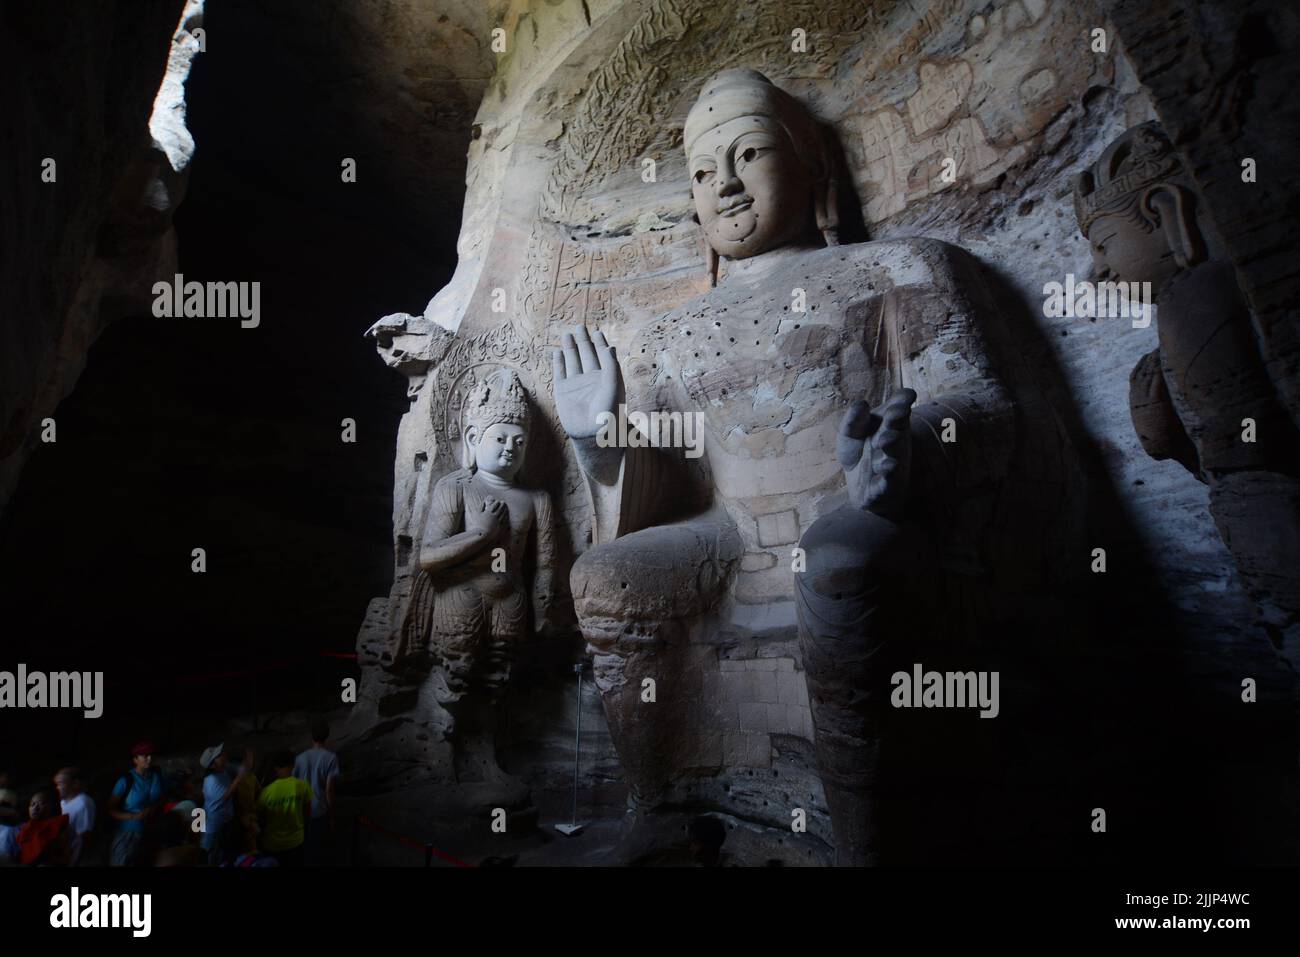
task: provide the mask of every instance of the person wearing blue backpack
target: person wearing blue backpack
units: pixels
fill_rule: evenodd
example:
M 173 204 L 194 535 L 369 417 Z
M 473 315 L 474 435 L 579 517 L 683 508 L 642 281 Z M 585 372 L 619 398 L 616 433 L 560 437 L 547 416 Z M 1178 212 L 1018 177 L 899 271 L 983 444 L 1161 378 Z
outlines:
M 112 791 L 109 804 L 109 816 L 120 823 L 110 849 L 110 866 L 139 866 L 142 862 L 147 826 L 161 808 L 165 790 L 162 773 L 151 765 L 156 748 L 151 742 L 141 741 L 131 749 L 133 767 L 130 772 L 117 781 Z

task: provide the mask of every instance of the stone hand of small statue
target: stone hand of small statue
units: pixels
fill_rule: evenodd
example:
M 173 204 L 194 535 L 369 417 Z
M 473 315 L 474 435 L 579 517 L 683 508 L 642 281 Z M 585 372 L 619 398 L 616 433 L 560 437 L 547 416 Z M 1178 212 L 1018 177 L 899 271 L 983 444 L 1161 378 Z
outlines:
M 614 415 L 621 384 L 621 376 L 615 352 L 599 329 L 590 337 L 584 325 L 562 336 L 562 349 L 553 350 L 553 387 L 557 411 L 563 428 L 574 444 L 581 466 L 588 475 L 607 485 L 616 479 L 622 450 L 617 448 L 600 448 L 596 440 L 607 415 Z
M 848 495 L 852 506 L 888 518 L 898 518 L 906 500 L 911 454 L 910 416 L 917 394 L 913 389 L 904 388 L 895 392 L 880 406 L 873 410 L 861 399 L 852 404 L 842 420 L 837 441 L 837 457 L 845 473 Z
M 485 496 L 480 508 L 467 507 L 465 515 L 466 531 L 485 533 L 489 539 L 496 539 L 507 525 L 508 517 L 508 509 L 506 503 L 490 496 Z

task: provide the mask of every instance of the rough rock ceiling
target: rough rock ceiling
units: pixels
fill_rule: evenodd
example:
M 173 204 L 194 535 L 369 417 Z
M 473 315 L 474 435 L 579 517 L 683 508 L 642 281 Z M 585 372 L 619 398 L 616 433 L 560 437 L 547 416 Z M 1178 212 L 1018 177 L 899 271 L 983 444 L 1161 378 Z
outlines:
M 354 3 L 322 3 L 315 0 L 288 0 L 271 4 L 228 0 L 208 5 L 208 46 L 215 56 L 225 33 L 237 38 L 241 53 L 263 61 L 249 68 L 264 75 L 280 77 L 288 89 L 310 91 L 286 105 L 271 88 L 266 97 L 298 115 L 281 117 L 288 135 L 294 130 L 319 131 L 326 140 L 341 126 L 357 140 L 353 148 L 359 176 L 378 177 L 403 201 L 397 212 L 416 226 L 452 243 L 459 229 L 466 161 L 474 115 L 494 70 L 496 57 L 490 50 L 491 30 L 503 4 L 481 0 L 364 0 Z M 250 117 L 251 122 L 267 122 L 264 117 Z

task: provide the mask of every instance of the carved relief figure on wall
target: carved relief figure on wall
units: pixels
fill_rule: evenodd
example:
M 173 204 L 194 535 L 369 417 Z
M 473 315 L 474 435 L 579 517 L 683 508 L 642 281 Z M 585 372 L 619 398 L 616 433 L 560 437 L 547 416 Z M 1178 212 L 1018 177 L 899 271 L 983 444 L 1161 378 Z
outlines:
M 487 376 L 470 393 L 463 414 L 462 469 L 447 474 L 434 485 L 418 556 L 421 573 L 394 659 L 398 665 L 427 650 L 437 664 L 430 678 L 437 683 L 437 699 L 456 721 L 448 730 L 458 745 L 457 768 L 461 781 L 503 776 L 495 761 L 494 716 L 509 679 L 513 646 L 528 636 L 531 611 L 534 621 L 544 621 L 554 559 L 553 510 L 549 494 L 516 484 L 528 451 L 531 413 L 527 393 L 515 372 L 501 368 Z
M 801 104 L 754 70 L 724 70 L 705 83 L 683 131 L 694 201 L 717 286 L 620 342 L 581 328 L 564 334 L 554 358 L 555 404 L 589 484 L 594 512 L 594 544 L 572 569 L 573 594 L 583 633 L 595 654 L 597 682 L 638 813 L 646 814 L 710 768 L 747 763 L 728 754 L 729 730 L 696 673 L 716 666 L 720 646 L 739 636 L 798 633 L 816 730 L 817 756 L 841 864 L 870 861 L 869 806 L 879 729 L 880 646 L 900 639 L 901 611 L 921 581 L 964 575 L 974 597 L 997 567 L 997 502 L 1017 444 L 1017 400 L 993 370 L 998 323 L 973 259 L 954 247 L 926 239 L 837 245 L 835 181 L 822 128 Z M 707 453 L 675 496 L 689 517 L 673 522 L 653 496 L 664 484 L 655 478 L 667 457 L 659 449 L 600 447 L 598 416 L 614 410 L 624 396 L 629 410 L 669 409 L 701 417 Z M 659 688 L 656 706 L 641 700 L 647 677 Z M 960 441 L 945 445 L 939 435 L 955 429 Z M 916 522 L 907 510 L 924 501 Z
M 1100 277 L 1125 282 L 1150 282 L 1155 290 L 1158 347 L 1143 357 L 1131 373 L 1129 402 L 1133 423 L 1144 448 L 1155 459 L 1174 459 L 1209 487 L 1209 511 L 1267 628 L 1293 664 L 1300 664 L 1300 438 L 1284 403 L 1285 390 L 1270 380 L 1232 264 L 1213 252 L 1213 235 L 1201 220 L 1195 191 L 1179 157 L 1157 123 L 1133 127 L 1107 147 L 1093 167 L 1076 177 L 1075 206 L 1080 230 L 1091 245 Z

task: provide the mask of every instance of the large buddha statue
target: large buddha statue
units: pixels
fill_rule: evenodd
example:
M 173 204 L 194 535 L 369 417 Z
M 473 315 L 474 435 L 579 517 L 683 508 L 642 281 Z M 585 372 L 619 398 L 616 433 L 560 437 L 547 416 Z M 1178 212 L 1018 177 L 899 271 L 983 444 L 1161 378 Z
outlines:
M 1131 283 L 1150 282 L 1154 291 L 1158 346 L 1139 361 L 1131 374 L 1129 402 L 1133 423 L 1144 448 L 1155 459 L 1174 459 L 1209 487 L 1208 509 L 1266 626 L 1291 663 L 1300 667 L 1300 434 L 1294 423 L 1296 409 L 1287 407 L 1288 383 L 1272 382 L 1231 263 L 1214 245 L 1214 231 L 1205 228 L 1193 185 L 1172 145 L 1155 122 L 1133 127 L 1109 145 L 1093 167 L 1077 176 L 1074 202 L 1080 230 L 1091 244 L 1100 279 Z
M 972 622 L 995 597 L 989 579 L 1024 564 L 992 529 L 1002 520 L 1019 432 L 1020 396 L 994 372 L 1000 326 L 974 260 L 954 246 L 925 239 L 838 245 L 835 177 L 824 131 L 801 104 L 754 70 L 725 70 L 705 82 L 683 130 L 695 207 L 709 250 L 707 272 L 717 285 L 632 334 L 619 327 L 567 332 L 554 355 L 555 403 L 592 492 L 593 544 L 574 565 L 571 584 L 582 631 L 595 656 L 596 681 L 640 818 L 667 804 L 714 801 L 700 783 L 718 764 L 712 742 L 727 733 L 727 702 L 707 675 L 738 647 L 762 658 L 766 641 L 802 651 L 822 784 L 841 864 L 872 861 L 869 818 L 888 656 L 880 650 L 932 625 L 936 606 L 958 604 Z M 603 441 L 602 422 L 624 402 L 631 414 L 660 410 L 698 417 L 705 439 L 699 459 L 655 443 Z M 1059 441 L 1022 480 L 1042 488 L 1056 482 Z M 1034 495 L 1021 498 L 1021 520 L 1039 521 Z M 790 821 L 794 807 L 768 810 L 771 820 Z

